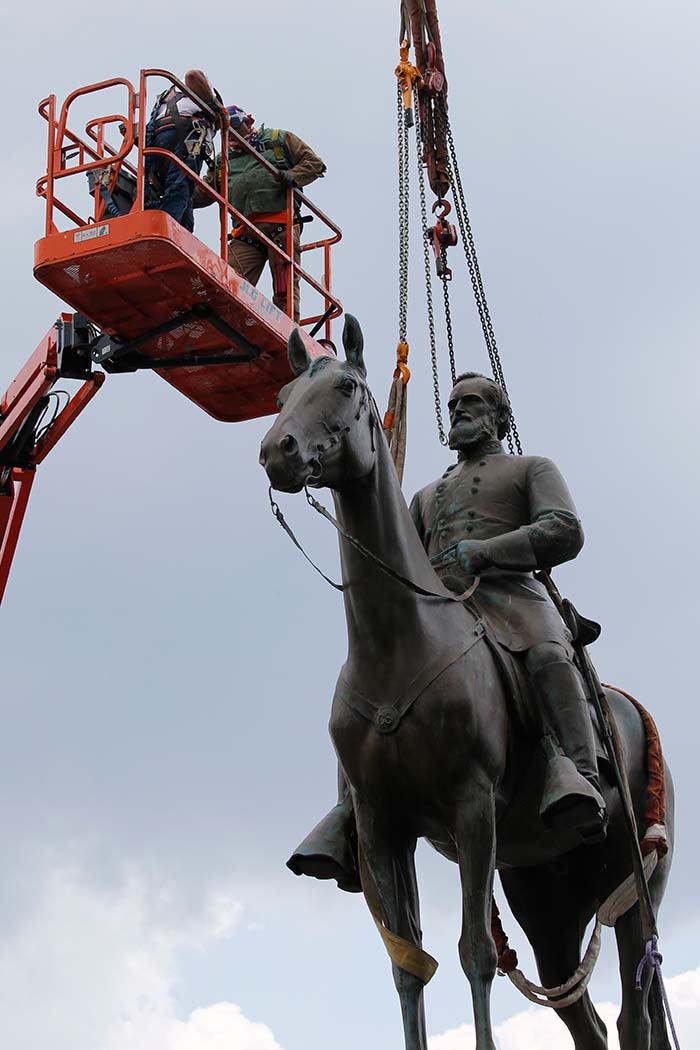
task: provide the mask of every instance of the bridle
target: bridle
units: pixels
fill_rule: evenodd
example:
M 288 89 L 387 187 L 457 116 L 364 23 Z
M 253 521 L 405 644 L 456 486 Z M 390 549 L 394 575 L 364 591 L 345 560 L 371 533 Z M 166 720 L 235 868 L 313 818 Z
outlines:
M 351 424 L 331 433 L 329 441 L 325 445 L 317 446 L 318 455 L 311 460 L 311 465 L 316 466 L 316 471 L 306 476 L 303 487 L 307 503 L 318 513 L 332 524 L 336 530 L 352 547 L 389 577 L 420 596 L 435 598 L 442 601 L 463 602 L 472 596 L 479 585 L 480 577 L 476 576 L 471 586 L 459 595 L 448 592 L 440 593 L 423 588 L 393 568 L 345 529 L 329 511 L 309 493 L 308 484 L 320 481 L 324 456 L 341 441 L 352 428 Z M 347 585 L 335 582 L 322 571 L 306 552 L 289 525 L 273 496 L 273 490 L 270 484 L 268 491 L 270 506 L 273 515 L 298 549 L 313 568 L 330 586 L 343 593 Z M 372 448 L 374 452 L 374 432 L 377 425 L 382 429 L 378 409 L 370 390 L 361 383 L 363 394 L 354 422 L 358 422 L 364 411 L 369 410 L 371 414 Z

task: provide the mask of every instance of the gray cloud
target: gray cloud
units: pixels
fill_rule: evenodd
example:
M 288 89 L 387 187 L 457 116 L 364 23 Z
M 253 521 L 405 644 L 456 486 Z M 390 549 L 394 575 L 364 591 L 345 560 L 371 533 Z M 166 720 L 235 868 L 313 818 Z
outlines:
M 346 650 L 341 604 L 300 559 L 267 511 L 265 479 L 255 460 L 265 420 L 230 428 L 211 421 L 154 376 L 114 377 L 40 471 L 2 613 L 4 648 L 0 812 L 7 847 L 0 875 L 0 911 L 9 930 L 42 910 L 51 851 L 73 848 L 89 856 L 91 893 L 105 892 L 128 862 L 173 885 L 191 912 L 221 884 L 231 886 L 260 930 L 246 930 L 187 961 L 174 995 L 185 1016 L 202 1004 L 234 1000 L 248 1017 L 264 1018 L 285 1050 L 321 1050 L 333 1022 L 337 1049 L 397 1043 L 400 1020 L 386 960 L 361 901 L 291 877 L 282 866 L 286 855 L 334 797 L 334 760 L 325 728 L 333 682 Z M 689 691 L 697 620 L 697 341 L 698 145 L 690 113 L 697 90 L 698 11 L 677 0 L 657 10 L 622 0 L 575 9 L 559 4 L 464 5 L 446 0 L 441 5 L 451 83 L 451 109 L 493 316 L 525 447 L 556 459 L 571 485 L 588 534 L 583 554 L 560 574 L 561 585 L 606 628 L 595 654 L 603 676 L 639 695 L 657 717 L 679 789 L 679 847 L 662 929 L 671 973 L 697 966 L 694 817 L 695 763 L 688 742 L 699 723 Z M 12 100 L 12 132 L 0 165 L 3 253 L 3 373 L 8 383 L 62 307 L 31 279 L 32 243 L 43 227 L 32 185 L 46 162 L 43 128 L 34 108 L 42 95 L 149 64 L 180 70 L 201 64 L 226 94 L 269 123 L 291 127 L 320 150 L 330 172 L 313 196 L 346 230 L 335 270 L 336 288 L 365 327 L 371 381 L 380 404 L 388 387 L 396 340 L 394 90 L 396 10 L 364 1 L 330 11 L 317 0 L 298 9 L 269 0 L 253 9 L 196 14 L 182 2 L 152 11 L 128 3 L 117 10 L 70 3 L 37 12 L 13 8 L 2 44 L 4 95 Z M 457 872 L 424 850 L 420 854 L 426 942 L 442 964 L 428 995 L 432 1031 L 446 1031 L 464 1022 L 467 988 L 456 958 L 459 898 Z M 435 435 L 418 265 L 411 282 L 411 388 L 407 495 L 438 474 L 448 460 Z M 462 274 L 453 285 L 460 365 L 488 368 L 466 282 Z M 333 532 L 291 498 L 284 506 L 316 559 L 332 569 L 338 560 Z M 610 950 L 601 962 L 597 999 L 616 997 L 615 961 Z M 521 1008 L 500 983 L 493 999 L 499 1019 Z M 50 957 L 34 992 L 51 982 Z

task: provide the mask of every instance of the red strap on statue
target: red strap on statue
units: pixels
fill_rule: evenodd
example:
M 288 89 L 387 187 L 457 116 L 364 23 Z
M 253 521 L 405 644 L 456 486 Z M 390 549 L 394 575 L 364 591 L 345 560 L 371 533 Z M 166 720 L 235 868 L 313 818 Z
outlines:
M 663 827 L 665 823 L 666 796 L 665 771 L 660 736 L 653 718 L 638 700 L 625 691 L 615 686 L 605 685 L 604 687 L 618 692 L 631 702 L 640 714 L 644 726 L 647 748 L 647 769 L 648 773 L 647 802 L 645 812 L 646 828 Z M 643 855 L 656 848 L 661 857 L 668 851 L 668 844 L 664 838 L 644 838 L 640 844 Z

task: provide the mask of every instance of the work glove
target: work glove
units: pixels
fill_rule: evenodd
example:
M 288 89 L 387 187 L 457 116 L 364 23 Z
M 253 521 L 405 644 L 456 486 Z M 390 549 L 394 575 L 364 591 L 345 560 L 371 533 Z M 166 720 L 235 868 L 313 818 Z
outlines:
M 297 183 L 291 171 L 286 169 L 279 169 L 280 181 L 285 188 L 289 189 L 298 188 Z

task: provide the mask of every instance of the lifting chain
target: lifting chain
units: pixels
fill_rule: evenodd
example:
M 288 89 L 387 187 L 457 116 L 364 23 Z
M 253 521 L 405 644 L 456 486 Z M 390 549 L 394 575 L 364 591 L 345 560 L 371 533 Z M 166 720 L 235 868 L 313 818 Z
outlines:
M 447 263 L 447 247 L 457 243 L 456 229 L 445 221 L 451 207 L 441 192 L 432 210 L 443 209 L 435 227 L 428 229 L 424 164 L 428 146 L 426 135 L 436 136 L 443 144 L 444 171 L 452 191 L 457 220 L 475 301 L 494 379 L 503 391 L 509 407 L 509 429 L 506 436 L 510 453 L 522 455 L 522 447 L 508 392 L 483 283 L 444 93 L 441 86 L 434 91 L 426 90 L 425 80 L 408 61 L 408 39 L 402 38 L 401 61 L 397 69 L 397 124 L 399 168 L 399 343 L 397 353 L 397 373 L 403 373 L 399 358 L 403 352 L 403 365 L 408 351 L 407 325 L 409 265 L 409 218 L 410 156 L 408 129 L 413 121 L 416 130 L 419 187 L 431 364 L 438 434 L 441 444 L 448 445 L 442 414 L 431 273 L 431 247 L 435 254 L 438 278 L 442 281 L 447 342 L 452 383 L 456 382 L 457 372 L 448 281 L 452 275 Z M 412 88 L 413 112 L 410 107 Z M 436 61 L 432 53 L 431 66 Z
M 419 190 L 421 217 L 421 238 L 423 246 L 427 309 L 432 374 L 436 417 L 439 439 L 442 446 L 447 446 L 448 441 L 444 428 L 441 405 L 436 343 L 434 311 L 432 293 L 430 234 L 428 227 L 425 176 L 423 157 L 424 146 L 418 96 L 416 90 L 414 107 L 416 134 Z
M 457 374 L 455 358 L 454 343 L 449 292 L 449 282 L 451 278 L 451 272 L 447 266 L 447 250 L 444 246 L 441 251 L 442 263 L 442 273 L 440 278 L 443 285 L 444 307 L 448 350 L 452 385 L 454 386 L 457 378 Z
M 397 122 L 399 217 L 399 280 L 398 339 L 396 364 L 389 396 L 389 404 L 383 420 L 383 427 L 399 480 L 402 481 L 406 450 L 407 398 L 407 385 L 410 379 L 408 364 L 409 345 L 407 339 L 408 286 L 409 276 L 409 217 L 410 171 L 409 129 L 413 121 L 411 106 L 413 94 L 413 72 L 418 77 L 418 71 L 408 63 L 408 45 L 404 42 L 401 49 L 402 61 L 395 71 L 397 78 Z
M 409 277 L 409 193 L 410 185 L 409 162 L 409 139 L 401 85 L 397 83 L 397 124 L 398 146 L 399 218 L 399 343 L 406 344 L 407 338 L 408 281 Z
M 495 380 L 501 387 L 508 400 L 510 412 L 510 425 L 507 437 L 510 454 L 522 455 L 522 447 L 508 392 L 485 293 L 470 220 L 449 119 L 443 99 L 439 96 L 436 100 L 436 110 L 448 144 L 449 154 L 448 171 L 453 191 L 453 197 L 468 269 L 486 346 Z

